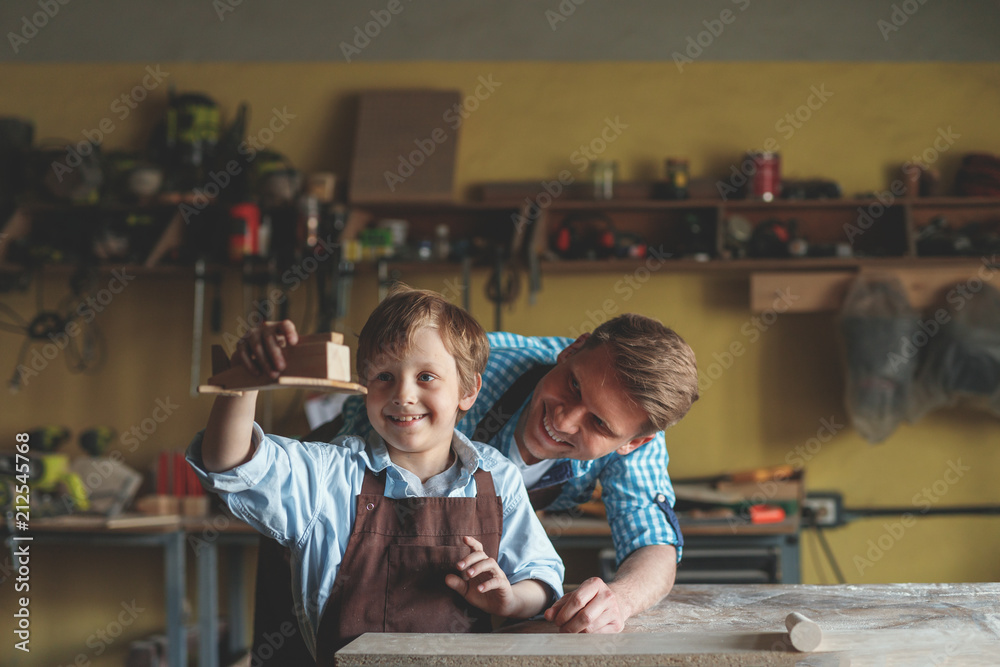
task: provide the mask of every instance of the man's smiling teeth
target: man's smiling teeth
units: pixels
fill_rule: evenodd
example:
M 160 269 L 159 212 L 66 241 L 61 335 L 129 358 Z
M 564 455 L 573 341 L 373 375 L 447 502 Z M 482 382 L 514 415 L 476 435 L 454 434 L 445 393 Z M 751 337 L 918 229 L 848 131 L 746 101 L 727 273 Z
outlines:
M 543 420 L 543 424 L 547 434 L 551 438 L 557 442 L 561 443 L 565 443 L 567 441 L 562 440 L 556 436 L 549 423 L 546 416 Z
M 401 416 L 389 416 L 390 420 L 398 422 L 409 422 L 416 421 L 423 418 L 426 415 L 405 415 Z

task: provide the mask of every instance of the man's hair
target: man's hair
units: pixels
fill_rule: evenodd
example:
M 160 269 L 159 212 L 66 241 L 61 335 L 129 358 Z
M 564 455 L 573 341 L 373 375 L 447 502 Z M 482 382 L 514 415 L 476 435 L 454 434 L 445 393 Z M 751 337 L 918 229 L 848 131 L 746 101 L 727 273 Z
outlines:
M 484 329 L 471 315 L 461 308 L 450 303 L 436 292 L 411 288 L 405 284 L 396 283 L 386 298 L 373 310 L 359 336 L 357 355 L 357 366 L 360 384 L 367 385 L 369 368 L 376 358 L 384 354 L 397 359 L 403 358 L 410 348 L 415 334 L 420 328 L 429 327 L 437 329 L 445 347 L 455 359 L 457 365 L 461 396 L 467 395 L 476 387 L 476 375 L 483 373 L 489 354 L 489 344 Z
M 694 352 L 676 332 L 653 319 L 635 314 L 624 314 L 597 326 L 585 343 L 584 349 L 607 345 L 612 355 L 618 378 L 629 395 L 648 416 L 648 428 L 641 435 L 645 436 L 667 428 L 678 422 L 698 398 L 698 375 Z

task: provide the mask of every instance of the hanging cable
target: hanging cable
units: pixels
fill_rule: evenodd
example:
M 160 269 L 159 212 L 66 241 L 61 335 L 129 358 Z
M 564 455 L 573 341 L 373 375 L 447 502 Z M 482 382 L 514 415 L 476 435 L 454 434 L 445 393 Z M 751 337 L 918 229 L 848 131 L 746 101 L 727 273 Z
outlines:
M 818 538 L 814 540 L 809 540 L 809 545 L 810 555 L 813 562 L 817 578 L 821 585 L 826 585 L 826 574 L 822 567 L 822 558 L 819 552 L 818 542 Z
M 846 581 L 833 553 L 827 541 L 822 528 L 818 524 L 815 528 L 817 536 L 829 562 L 839 584 L 845 584 Z

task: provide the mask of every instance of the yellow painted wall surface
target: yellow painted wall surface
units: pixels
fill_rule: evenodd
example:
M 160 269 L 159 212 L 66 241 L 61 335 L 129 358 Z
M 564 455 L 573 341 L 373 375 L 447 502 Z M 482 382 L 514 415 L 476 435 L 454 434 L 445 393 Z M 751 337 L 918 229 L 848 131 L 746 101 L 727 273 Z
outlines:
M 931 150 L 942 132 L 952 138 L 935 162 L 949 184 L 962 152 L 1000 152 L 1000 69 L 995 65 L 694 63 L 681 72 L 672 64 L 471 63 L 351 64 L 160 64 L 169 76 L 123 119 L 115 100 L 141 83 L 148 64 L 0 66 L 1 113 L 33 118 L 38 137 L 77 141 L 107 118 L 115 127 L 104 143 L 108 149 L 140 146 L 165 105 L 167 83 L 212 94 L 229 118 L 241 100 L 251 103 L 251 135 L 266 126 L 275 108 L 295 116 L 272 144 L 305 170 L 347 170 L 353 125 L 352 94 L 367 88 L 455 87 L 472 96 L 485 79 L 494 88 L 463 123 L 457 161 L 457 194 L 485 181 L 551 179 L 563 168 L 583 179 L 572 154 L 599 136 L 608 118 L 624 128 L 601 156 L 619 161 L 623 178 L 659 178 L 667 155 L 687 155 L 693 176 L 721 177 L 742 153 L 772 138 L 781 150 L 786 176 L 836 178 L 847 193 L 884 190 L 899 162 Z M 503 314 L 503 328 L 525 334 L 565 335 L 591 327 L 605 315 L 635 310 L 673 325 L 695 348 L 703 376 L 703 395 L 688 417 L 667 433 L 674 478 L 800 460 L 807 466 L 809 488 L 843 490 L 848 504 L 913 507 L 1000 502 L 995 481 L 1000 464 L 1000 426 L 992 416 L 966 409 L 942 412 L 899 430 L 881 445 L 868 445 L 847 424 L 835 321 L 831 315 L 782 315 L 767 323 L 750 314 L 745 275 L 640 272 L 547 275 L 536 305 L 523 294 Z M 108 362 L 93 375 L 70 375 L 60 354 L 20 393 L 2 398 L 0 438 L 11 445 L 15 433 L 39 424 L 64 424 L 75 431 L 105 423 L 125 432 L 152 416 L 158 399 L 177 406 L 134 451 L 121 444 L 130 465 L 146 469 L 160 449 L 181 450 L 206 420 L 211 399 L 189 398 L 192 280 L 138 274 L 95 318 L 108 342 Z M 0 647 L 2 664 L 69 665 L 79 657 L 93 665 L 120 664 L 129 641 L 163 627 L 160 555 L 153 550 L 61 549 L 36 545 L 32 560 L 33 648 L 30 659 L 14 652 L 8 639 Z M 892 519 L 863 520 L 826 533 L 846 577 L 853 583 L 904 581 L 994 581 L 1000 578 L 1000 535 L 995 518 L 923 518 L 900 531 Z M 346 329 L 357 332 L 375 302 L 374 276 L 357 279 Z M 110 644 L 87 643 L 133 598 L 144 611 Z M 833 582 L 811 533 L 803 541 L 803 576 L 805 583 Z M 292 435 L 306 429 L 291 395 L 275 395 L 276 428 Z M 236 332 L 240 310 L 238 276 L 226 276 L 224 330 Z M 483 296 L 484 273 L 476 272 L 471 311 L 491 328 L 494 308 Z M 0 375 L 13 372 L 21 339 L 1 332 Z M 28 293 L 5 293 L 2 301 L 27 317 L 35 312 L 35 287 Z M 10 579 L 1 584 L 0 633 L 12 637 Z M 44 280 L 44 305 L 53 306 L 67 291 L 64 273 Z M 456 277 L 437 273 L 404 277 L 416 286 L 445 290 Z M 302 319 L 312 292 L 304 285 L 292 295 L 292 318 Z M 812 96 L 814 111 L 796 128 L 786 119 Z M 742 344 L 740 356 L 726 356 L 734 342 Z

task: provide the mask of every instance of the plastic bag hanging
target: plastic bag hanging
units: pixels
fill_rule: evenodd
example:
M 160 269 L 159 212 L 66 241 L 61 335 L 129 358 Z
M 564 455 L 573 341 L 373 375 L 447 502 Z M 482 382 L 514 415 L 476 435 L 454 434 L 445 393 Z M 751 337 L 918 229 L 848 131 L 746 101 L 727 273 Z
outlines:
M 988 284 L 982 283 L 982 290 L 971 292 L 971 283 L 963 291 L 957 288 L 950 290 L 948 301 L 951 307 L 947 315 L 935 319 L 943 320 L 939 332 L 929 337 L 926 356 L 915 381 L 911 420 L 915 420 L 936 409 L 961 403 L 984 409 L 1000 418 L 1000 291 Z
M 851 423 L 871 444 L 885 440 L 908 414 L 913 384 L 919 360 L 919 349 L 912 344 L 912 337 L 919 329 L 919 315 L 910 305 L 902 283 L 894 276 L 861 274 L 853 281 L 846 295 L 840 315 L 840 330 L 843 337 L 846 365 L 845 403 Z

